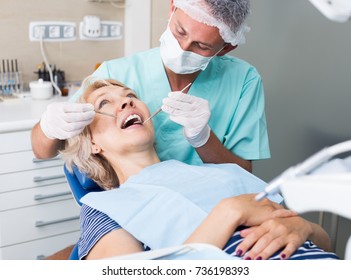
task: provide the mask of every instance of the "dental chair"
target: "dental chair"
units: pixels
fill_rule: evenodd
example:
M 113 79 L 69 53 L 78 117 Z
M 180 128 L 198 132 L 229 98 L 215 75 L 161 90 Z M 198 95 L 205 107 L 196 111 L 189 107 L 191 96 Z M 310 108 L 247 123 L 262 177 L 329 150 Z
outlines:
M 321 169 L 321 172 L 315 172 L 314 176 L 303 176 L 296 178 L 291 178 L 285 182 L 280 187 L 280 191 L 283 196 L 288 207 L 300 213 L 311 211 L 326 211 L 340 215 L 345 217 L 351 220 L 351 212 L 349 208 L 351 193 L 350 182 L 351 182 L 351 157 L 348 157 L 348 164 L 350 169 L 345 172 L 333 174 L 337 170 L 333 170 L 332 174 L 328 173 Z M 118 257 L 112 259 L 183 259 L 225 259 L 229 258 L 223 252 L 217 248 L 206 244 L 189 244 L 146 252 L 139 253 Z M 90 192 L 98 192 L 103 191 L 96 183 L 75 167 L 72 174 L 64 165 L 64 171 L 73 195 L 77 203 L 81 206 L 80 199 L 86 194 Z M 69 257 L 70 260 L 78 260 L 78 248 L 76 243 Z M 351 236 L 346 247 L 345 259 L 351 259 Z M 302 200 L 300 194 L 304 194 Z M 340 168 L 337 164 L 335 168 Z
M 233 260 L 234 257 L 228 255 L 213 245 L 198 243 L 200 244 L 188 244 L 171 247 L 126 255 L 110 258 L 108 259 L 123 260 L 151 260 L 149 259 L 158 260 L 199 260 L 203 259 L 208 260 L 208 259 L 217 260 Z M 74 166 L 72 174 L 64 164 L 64 172 L 74 197 L 79 206 L 83 204 L 79 201 L 84 195 L 90 192 L 99 192 L 104 190 L 99 186 L 84 173 Z M 78 247 L 76 243 L 69 257 L 69 260 L 79 260 L 78 253 Z
M 98 186 L 94 181 L 87 177 L 85 173 L 81 172 L 77 167 L 73 167 L 73 173 L 70 172 L 64 164 L 64 171 L 67 180 L 71 189 L 71 191 L 76 201 L 79 205 L 80 206 L 82 205 L 80 201 L 81 198 L 86 194 L 90 192 L 96 192 L 103 191 L 103 189 Z M 76 244 L 73 249 L 70 255 L 69 259 L 72 260 L 78 260 L 78 251 L 77 244 Z

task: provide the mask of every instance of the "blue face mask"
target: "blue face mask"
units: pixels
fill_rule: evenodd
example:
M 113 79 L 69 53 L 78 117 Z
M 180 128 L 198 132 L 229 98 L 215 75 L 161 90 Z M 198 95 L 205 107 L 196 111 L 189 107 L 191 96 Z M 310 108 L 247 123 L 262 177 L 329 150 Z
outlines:
M 180 46 L 177 40 L 174 36 L 169 27 L 168 26 L 166 30 L 162 35 L 160 39 L 161 44 L 160 47 L 160 51 L 162 60 L 165 66 L 175 73 L 180 74 L 188 74 L 196 72 L 205 69 L 213 57 L 215 57 L 224 47 L 219 50 L 214 56 L 207 57 L 188 51 L 184 51 Z

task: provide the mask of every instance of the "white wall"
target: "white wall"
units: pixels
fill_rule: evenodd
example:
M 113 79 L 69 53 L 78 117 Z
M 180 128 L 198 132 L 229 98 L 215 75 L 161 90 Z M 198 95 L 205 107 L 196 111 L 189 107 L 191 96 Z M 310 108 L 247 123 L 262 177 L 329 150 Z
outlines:
M 254 163 L 254 173 L 265 180 L 270 180 L 287 168 L 300 162 L 321 148 L 351 139 L 351 108 L 351 21 L 343 24 L 329 21 L 307 0 L 252 0 L 252 14 L 250 18 L 251 31 L 247 36 L 247 43 L 235 50 L 232 54 L 243 58 L 256 66 L 263 78 L 266 96 L 266 111 L 272 155 L 272 159 Z M 337 252 L 342 256 L 346 238 L 351 232 L 351 223 L 341 218 L 337 248 Z
M 233 54 L 245 59 L 257 67 L 263 78 L 266 95 L 266 110 L 272 154 L 272 160 L 257 163 L 255 169 L 257 173 L 266 179 L 270 179 L 291 165 L 299 162 L 322 147 L 340 142 L 351 138 L 351 131 L 348 126 L 351 119 L 351 113 L 349 109 L 351 102 L 351 89 L 349 81 L 351 77 L 351 21 L 345 24 L 335 23 L 328 20 L 322 15 L 306 0 L 285 1 L 263 0 L 252 0 L 252 15 L 250 19 L 251 32 L 247 35 L 247 44 L 238 48 Z
M 127 56 L 137 52 L 149 49 L 151 46 L 151 8 L 152 0 L 126 0 L 125 17 L 125 24 L 124 28 L 125 42 L 124 55 Z

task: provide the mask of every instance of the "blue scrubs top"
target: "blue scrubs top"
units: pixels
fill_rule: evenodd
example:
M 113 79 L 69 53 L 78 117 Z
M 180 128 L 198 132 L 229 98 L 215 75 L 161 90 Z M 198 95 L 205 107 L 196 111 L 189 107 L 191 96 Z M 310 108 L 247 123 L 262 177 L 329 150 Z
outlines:
M 269 158 L 270 154 L 264 106 L 264 93 L 261 78 L 256 69 L 246 62 L 237 58 L 226 55 L 214 57 L 205 70 L 201 72 L 192 85 L 188 93 L 208 100 L 211 108 L 211 117 L 209 121 L 209 126 L 225 147 L 241 158 L 249 160 L 253 160 Z M 146 103 L 151 113 L 152 113 L 162 106 L 162 99 L 166 97 L 171 90 L 167 76 L 160 55 L 159 47 L 133 55 L 104 62 L 92 75 L 106 79 L 110 78 L 120 81 L 135 91 L 141 100 Z M 188 142 L 183 134 L 183 127 L 169 120 L 168 114 L 161 112 L 153 119 L 156 141 L 156 150 L 161 160 L 176 159 L 185 163 L 198 165 L 203 163 L 196 151 Z M 80 89 L 71 99 L 76 101 L 82 93 Z

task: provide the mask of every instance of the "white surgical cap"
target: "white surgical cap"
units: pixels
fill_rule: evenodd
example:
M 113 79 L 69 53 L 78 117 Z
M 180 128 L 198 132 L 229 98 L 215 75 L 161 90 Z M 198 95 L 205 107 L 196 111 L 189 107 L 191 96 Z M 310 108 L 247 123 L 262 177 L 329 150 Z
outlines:
M 240 26 L 236 27 L 236 30 L 234 31 L 225 23 L 215 18 L 211 13 L 210 8 L 207 3 L 203 0 L 174 0 L 174 6 L 182 10 L 189 16 L 195 20 L 202 23 L 210 26 L 217 27 L 222 38 L 226 43 L 230 43 L 234 46 L 240 44 L 245 44 L 245 38 L 244 34 L 250 30 L 244 21 Z

